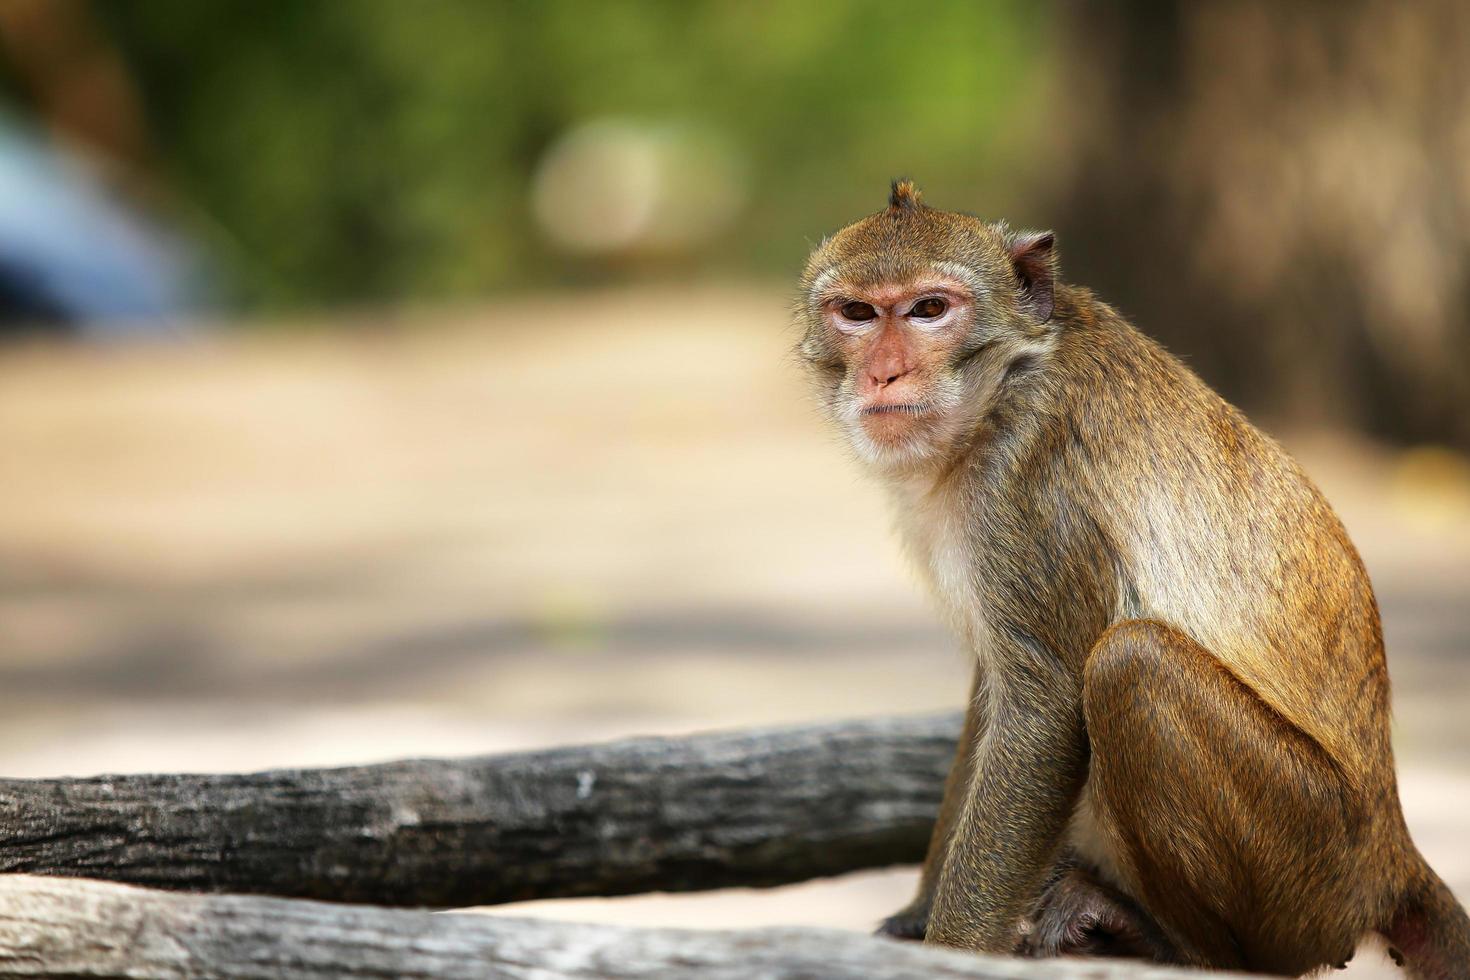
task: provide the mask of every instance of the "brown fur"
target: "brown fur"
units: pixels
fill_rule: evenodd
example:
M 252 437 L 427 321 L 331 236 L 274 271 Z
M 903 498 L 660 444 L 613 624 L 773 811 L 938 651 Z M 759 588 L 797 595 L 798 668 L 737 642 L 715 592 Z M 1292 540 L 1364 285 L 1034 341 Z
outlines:
M 893 935 L 925 931 L 930 942 L 1008 953 L 1068 840 L 1076 843 L 1120 902 L 1072 902 L 1114 922 L 1129 907 L 1162 936 L 1152 959 L 1291 974 L 1344 961 L 1362 934 L 1379 929 L 1401 948 L 1415 977 L 1470 978 L 1470 920 L 1412 846 L 1400 812 L 1388 733 L 1388 686 L 1377 605 L 1359 558 L 1334 513 L 1294 462 L 1190 371 L 1084 289 L 1056 284 L 1051 235 L 1024 234 L 924 205 L 910 183 L 898 183 L 886 210 L 849 226 L 817 247 L 803 276 L 803 353 L 824 405 L 893 496 L 905 542 L 979 664 L 969 719 L 917 899 L 884 927 Z M 923 295 L 946 296 L 949 317 L 932 326 L 905 313 Z M 836 315 L 854 301 L 873 304 L 877 317 L 854 325 Z

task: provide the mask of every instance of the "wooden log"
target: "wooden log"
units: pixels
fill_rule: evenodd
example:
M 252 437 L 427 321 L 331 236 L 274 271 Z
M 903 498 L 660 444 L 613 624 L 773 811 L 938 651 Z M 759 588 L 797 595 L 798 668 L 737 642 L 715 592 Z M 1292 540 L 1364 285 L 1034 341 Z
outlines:
M 120 881 L 168 889 L 257 893 L 396 906 L 462 906 L 541 898 L 773 885 L 921 859 L 961 723 L 958 714 L 644 740 L 450 761 L 411 761 L 342 769 L 274 771 L 247 775 L 154 775 L 52 780 L 0 780 L 0 870 Z
M 443 914 L 259 897 L 174 894 L 103 882 L 0 875 L 0 975 L 11 977 L 226 980 L 312 980 L 372 978 L 547 980 L 699 977 L 703 980 L 839 980 L 880 977 L 890 980 L 1124 980 L 1194 980 L 1204 974 L 1100 960 L 1020 960 L 991 958 L 823 929 L 764 929 L 743 932 L 632 928 L 458 914 Z

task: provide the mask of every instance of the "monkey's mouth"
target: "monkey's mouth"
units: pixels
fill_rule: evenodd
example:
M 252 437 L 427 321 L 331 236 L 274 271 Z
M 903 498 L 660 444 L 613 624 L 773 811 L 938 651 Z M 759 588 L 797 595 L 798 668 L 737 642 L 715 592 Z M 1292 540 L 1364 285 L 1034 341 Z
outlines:
M 912 415 L 921 415 L 927 413 L 931 407 L 928 403 L 904 403 L 867 406 L 861 409 L 861 415 L 867 416 L 891 414 Z

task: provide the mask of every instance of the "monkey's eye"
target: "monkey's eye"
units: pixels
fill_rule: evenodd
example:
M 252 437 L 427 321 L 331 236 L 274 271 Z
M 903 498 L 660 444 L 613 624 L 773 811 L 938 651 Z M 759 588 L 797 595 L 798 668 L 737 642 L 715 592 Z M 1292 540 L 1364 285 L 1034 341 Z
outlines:
M 948 308 L 945 301 L 939 298 L 930 297 L 916 302 L 907 315 L 914 318 L 925 319 L 934 319 L 944 314 Z
M 844 319 L 851 321 L 864 322 L 874 319 L 877 315 L 876 310 L 869 304 L 863 302 L 853 301 L 845 304 L 840 308 L 840 312 Z

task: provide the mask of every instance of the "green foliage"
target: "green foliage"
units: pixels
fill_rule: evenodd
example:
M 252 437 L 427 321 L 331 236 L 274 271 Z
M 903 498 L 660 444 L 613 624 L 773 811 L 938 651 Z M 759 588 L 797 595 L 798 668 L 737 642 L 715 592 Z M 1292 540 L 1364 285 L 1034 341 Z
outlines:
M 94 7 L 137 77 L 167 177 L 231 244 L 224 253 L 253 303 L 269 307 L 480 294 L 509 287 L 666 272 L 791 274 L 814 236 L 881 205 L 889 177 L 912 173 L 940 204 L 991 213 L 1012 202 L 1017 179 L 1039 147 L 1049 55 L 1046 10 L 1027 3 L 735 2 L 440 0 L 140 0 Z M 559 256 L 539 235 L 528 204 L 529 183 L 545 150 L 568 126 L 603 116 L 699 123 L 720 133 L 745 157 L 748 203 L 736 225 L 702 253 L 650 265 L 605 265 Z

